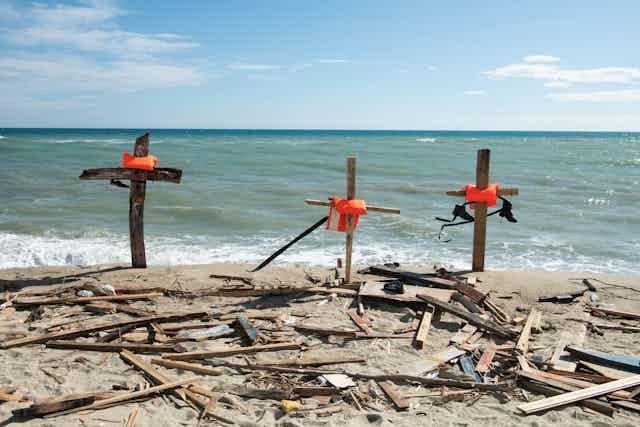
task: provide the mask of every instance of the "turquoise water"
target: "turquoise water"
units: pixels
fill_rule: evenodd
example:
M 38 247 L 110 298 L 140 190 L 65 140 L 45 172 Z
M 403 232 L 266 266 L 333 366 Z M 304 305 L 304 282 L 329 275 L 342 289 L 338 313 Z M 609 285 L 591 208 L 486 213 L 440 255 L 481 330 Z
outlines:
M 640 273 L 640 133 L 462 132 L 404 131 L 257 131 L 235 130 L 151 130 L 151 153 L 159 157 L 161 166 L 184 169 L 182 184 L 150 183 L 147 191 L 145 222 L 148 262 L 154 265 L 235 261 L 257 262 L 326 213 L 324 208 L 304 205 L 304 198 L 324 199 L 333 194 L 345 194 L 345 157 L 353 153 L 357 156 L 357 195 L 372 204 L 402 208 L 402 216 L 371 213 L 360 221 L 355 244 L 356 260 L 361 263 L 385 261 L 428 263 L 440 262 L 461 268 L 470 267 L 472 225 L 449 231 L 450 243 L 439 242 L 436 215 L 448 216 L 456 200 L 442 194 L 474 180 L 476 149 L 491 148 L 491 181 L 520 188 L 521 195 L 512 199 L 518 225 L 491 217 L 488 227 L 487 268 L 506 268 L 624 272 Z M 79 181 L 78 176 L 84 168 L 118 166 L 124 150 L 132 151 L 134 138 L 148 130 L 105 130 L 0 129 L 0 267 L 128 262 L 128 191 L 111 186 L 105 181 Z M 333 265 L 343 251 L 344 235 L 319 229 L 281 257 L 279 261 Z

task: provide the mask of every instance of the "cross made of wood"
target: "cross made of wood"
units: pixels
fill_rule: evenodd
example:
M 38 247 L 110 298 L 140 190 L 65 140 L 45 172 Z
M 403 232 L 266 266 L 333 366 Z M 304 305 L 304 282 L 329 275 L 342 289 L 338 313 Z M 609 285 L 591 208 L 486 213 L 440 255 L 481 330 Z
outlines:
M 350 283 L 351 279 L 351 274 L 352 254 L 354 230 L 353 221 L 354 215 L 346 215 L 346 244 L 345 283 Z M 346 199 L 353 200 L 356 196 L 356 157 L 351 156 L 347 158 L 346 179 Z M 400 209 L 367 205 L 366 207 L 367 211 L 396 214 L 400 214 Z M 305 203 L 310 205 L 323 206 L 331 206 L 331 202 L 311 199 L 306 199 Z
M 479 272 L 484 271 L 486 239 L 487 207 L 487 202 L 474 202 L 475 212 L 473 244 L 472 271 Z M 482 149 L 477 151 L 476 176 L 476 187 L 480 190 L 486 189 L 489 185 L 490 149 Z M 519 194 L 518 188 L 499 188 L 497 192 L 497 196 L 515 196 Z M 466 191 L 464 190 L 448 191 L 445 193 L 449 196 L 466 197 Z
M 171 168 L 155 168 L 151 171 L 139 169 L 111 168 L 100 168 L 98 169 L 87 169 L 83 171 L 79 178 L 85 180 L 96 180 L 100 179 L 115 180 L 130 180 L 129 229 L 132 265 L 135 268 L 146 268 L 146 261 L 143 224 L 143 215 L 147 181 L 162 181 L 180 184 L 182 170 Z M 149 132 L 135 139 L 134 157 L 146 157 L 149 153 Z

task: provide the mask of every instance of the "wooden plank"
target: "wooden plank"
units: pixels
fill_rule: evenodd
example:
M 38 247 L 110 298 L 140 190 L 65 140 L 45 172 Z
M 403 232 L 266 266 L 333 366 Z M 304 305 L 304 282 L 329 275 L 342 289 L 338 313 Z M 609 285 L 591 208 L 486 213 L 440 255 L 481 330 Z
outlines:
M 48 341 L 46 344 L 47 348 L 90 351 L 107 352 L 120 352 L 123 350 L 127 350 L 138 353 L 149 354 L 159 354 L 169 352 L 184 352 L 184 348 L 178 345 L 172 344 L 149 344 L 127 343 L 120 343 L 116 344 L 110 343 L 94 343 L 71 341 L 66 341 L 60 340 L 58 341 Z
M 146 171 L 140 170 L 133 170 L 130 183 L 129 225 L 130 241 L 132 265 L 135 268 L 147 268 L 144 240 L 144 223 L 143 219 L 144 213 L 144 205 L 146 190 Z M 142 136 L 137 138 L 134 147 L 134 157 L 140 157 L 147 156 L 149 151 L 149 134 L 147 133 Z
M 292 392 L 296 395 L 301 397 L 324 396 L 331 396 L 340 392 L 335 387 L 317 386 L 305 386 L 303 387 L 294 387 Z
M 521 387 L 532 392 L 549 396 L 554 396 L 562 394 L 562 390 L 546 385 L 541 384 L 533 381 L 527 381 L 519 380 L 518 383 Z M 597 399 L 586 399 L 580 402 L 582 406 L 591 409 L 608 416 L 613 417 L 615 410 L 612 405 Z
M 419 325 L 415 335 L 415 346 L 419 349 L 423 349 L 430 329 L 433 314 L 431 310 L 425 308 Z
M 135 399 L 152 395 L 158 393 L 177 388 L 184 385 L 191 384 L 200 380 L 202 378 L 196 377 L 192 377 L 152 387 L 147 389 L 118 395 L 111 398 L 96 401 L 91 404 L 75 408 L 59 413 L 57 415 L 62 415 L 87 410 L 91 410 L 102 409 L 117 403 L 120 403 Z
M 438 352 L 434 354 L 422 357 L 427 361 L 424 367 L 421 367 L 421 372 L 430 372 L 436 369 L 440 366 L 446 363 L 464 355 L 467 352 L 454 346 L 450 346 L 445 349 Z
M 349 309 L 351 310 L 347 310 L 347 313 L 351 319 L 363 332 L 367 333 L 367 334 L 371 332 L 371 330 L 369 326 L 365 320 L 358 314 L 356 309 Z
M 397 214 L 401 213 L 400 209 L 394 208 L 375 206 L 366 204 L 367 211 L 384 213 Z M 327 201 L 312 199 L 307 199 L 303 201 L 309 205 L 330 207 L 331 203 Z
M 542 332 L 542 326 L 541 328 L 542 322 L 542 312 L 540 311 L 536 311 L 536 315 L 533 320 L 531 328 L 531 332 L 534 334 L 537 334 Z
M 77 297 L 63 298 L 48 298 L 15 300 L 13 303 L 16 307 L 23 307 L 49 305 L 62 304 L 89 304 L 94 302 L 107 301 L 121 301 L 146 300 L 151 298 L 163 296 L 163 294 L 158 292 L 150 292 L 152 293 L 140 294 L 131 294 L 107 296 Z
M 66 395 L 56 397 L 42 401 L 36 402 L 29 406 L 24 408 L 15 409 L 12 411 L 14 418 L 21 419 L 39 417 L 53 413 L 67 410 L 73 408 L 87 405 L 95 402 L 99 395 L 103 396 L 102 398 L 112 397 L 123 393 L 113 392 L 107 393 L 77 393 Z
M 581 360 L 586 360 L 597 364 L 630 372 L 636 373 L 640 373 L 640 359 L 627 356 L 614 355 L 595 350 L 585 349 L 575 346 L 567 346 L 567 350 L 575 357 Z
M 490 365 L 496 353 L 496 350 L 494 346 L 489 346 L 482 354 L 475 368 L 478 373 L 483 374 L 490 370 Z
M 240 354 L 251 354 L 259 352 L 290 350 L 295 350 L 300 349 L 300 345 L 295 343 L 277 343 L 275 344 L 259 345 L 248 347 L 239 347 L 227 349 L 215 350 L 196 352 L 190 352 L 178 354 L 170 354 L 162 355 L 162 358 L 174 360 L 193 360 L 217 357 L 225 357 Z
M 263 360 L 254 362 L 258 366 L 295 366 L 300 367 L 329 365 L 355 363 L 366 363 L 366 358 L 362 357 L 332 356 L 327 356 L 323 357 L 307 357 L 298 359 Z
M 132 325 L 121 328 L 119 328 L 97 339 L 97 342 L 107 343 L 119 338 L 120 338 L 125 334 L 131 331 L 136 329 L 138 327 L 135 325 Z
M 139 415 L 140 408 L 139 407 L 135 407 L 131 412 L 126 422 L 125 427 L 135 427 L 136 422 Z
M 519 338 L 516 344 L 515 349 L 525 356 L 528 352 L 529 341 L 531 333 L 531 329 L 538 312 L 535 308 L 531 308 L 526 322 L 522 330 Z
M 223 375 L 224 371 L 220 368 L 212 368 L 187 362 L 168 360 L 167 359 L 153 358 L 150 363 L 168 368 L 179 369 L 183 370 L 211 376 L 216 376 Z
M 366 282 L 361 286 L 359 295 L 364 298 L 376 298 L 404 302 L 412 302 L 423 303 L 417 296 L 418 293 L 429 295 L 444 302 L 449 302 L 456 291 L 447 289 L 429 288 L 411 285 L 404 285 L 404 294 L 397 294 L 387 293 L 384 289 L 382 283 Z
M 629 377 L 635 375 L 632 373 L 600 365 L 582 360 L 578 360 L 578 364 L 600 375 L 608 377 L 614 379 L 620 379 Z
M 554 351 L 550 360 L 550 365 L 553 369 L 562 370 L 566 371 L 571 372 L 575 371 L 577 366 L 575 363 L 569 361 L 561 360 L 563 353 L 565 353 L 565 347 L 571 342 L 573 333 L 571 331 L 565 330 L 561 334 L 559 339 L 554 349 Z
M 450 339 L 450 343 L 460 345 L 465 343 L 477 332 L 478 328 L 470 324 L 466 324 Z
M 488 294 L 483 293 L 472 287 L 462 282 L 457 282 L 454 288 L 459 292 L 472 300 L 476 304 L 480 304 L 484 301 Z
M 354 215 L 346 215 L 346 255 L 345 259 L 346 263 L 345 268 L 345 283 L 350 283 L 351 279 L 352 257 L 353 240 L 354 230 Z M 355 199 L 356 193 L 356 157 L 350 156 L 347 159 L 346 190 L 346 197 L 349 201 Z
M 4 349 L 26 345 L 43 343 L 48 341 L 82 336 L 97 332 L 125 327 L 133 325 L 140 326 L 156 321 L 156 322 L 175 321 L 188 318 L 203 317 L 210 315 L 207 311 L 193 311 L 191 312 L 166 314 L 131 320 L 105 323 L 89 327 L 51 333 L 42 335 L 32 336 L 3 342 L 1 346 Z
M 109 180 L 113 179 L 126 180 L 130 180 L 134 174 L 134 169 L 116 168 L 94 168 L 92 169 L 85 169 L 79 177 L 82 180 Z M 154 171 L 146 171 L 147 175 L 145 180 L 168 182 L 179 184 L 181 180 L 182 170 L 173 168 L 154 168 Z
M 418 298 L 441 310 L 445 311 L 458 317 L 479 328 L 508 339 L 512 339 L 519 335 L 518 333 L 506 328 L 491 321 L 483 318 L 475 314 L 469 313 L 459 308 L 452 304 L 446 303 L 425 294 L 417 294 Z
M 498 195 L 503 196 L 515 196 L 519 195 L 519 189 L 517 188 L 500 188 L 497 193 Z M 454 190 L 452 191 L 446 191 L 446 195 L 450 196 L 461 197 L 466 197 L 466 190 Z
M 640 374 L 635 376 L 602 384 L 587 388 L 570 392 L 529 403 L 524 404 L 517 407 L 520 411 L 526 414 L 530 414 L 576 402 L 583 400 L 608 394 L 618 390 L 622 390 L 640 385 Z
M 237 316 L 237 322 L 240 326 L 244 334 L 251 344 L 254 345 L 258 338 L 258 331 L 253 326 L 247 318 L 247 317 L 241 314 Z
M 409 402 L 405 400 L 396 388 L 391 382 L 387 381 L 378 382 L 378 384 L 393 403 L 395 407 L 399 410 L 407 410 L 410 406 Z
M 472 271 L 476 272 L 480 272 L 484 271 L 485 257 L 486 235 L 487 211 L 487 204 L 483 202 L 478 203 L 474 203 L 475 211 L 475 215 L 473 241 Z M 480 190 L 486 189 L 489 184 L 490 149 L 482 149 L 477 151 L 476 176 L 476 187 Z
M 611 316 L 632 319 L 640 320 L 640 313 L 629 312 L 609 309 L 602 308 L 598 307 L 588 306 L 587 308 L 593 313 L 605 314 Z
M 353 329 L 349 330 L 341 329 L 336 329 L 324 327 L 309 325 L 294 325 L 293 328 L 304 333 L 322 336 L 328 336 L 332 335 L 337 336 L 342 336 L 354 338 L 359 331 Z
M 558 375 L 552 373 L 531 368 L 523 369 L 523 371 L 530 375 L 536 376 L 536 379 L 542 382 L 545 382 L 550 384 L 548 380 L 555 381 L 577 387 L 581 389 L 592 387 L 594 385 L 592 382 L 564 376 Z M 610 396 L 621 399 L 629 399 L 631 392 L 621 390 L 619 391 L 614 391 Z
M 475 368 L 473 362 L 473 358 L 470 356 L 464 356 L 459 359 L 460 365 L 464 373 L 471 378 L 476 382 L 481 382 L 480 376 L 475 372 Z
M 422 274 L 409 271 L 403 271 L 381 265 L 373 265 L 360 270 L 360 274 L 369 274 L 400 279 L 404 282 L 417 286 L 432 287 L 447 289 L 455 289 L 458 282 L 436 276 L 432 274 Z

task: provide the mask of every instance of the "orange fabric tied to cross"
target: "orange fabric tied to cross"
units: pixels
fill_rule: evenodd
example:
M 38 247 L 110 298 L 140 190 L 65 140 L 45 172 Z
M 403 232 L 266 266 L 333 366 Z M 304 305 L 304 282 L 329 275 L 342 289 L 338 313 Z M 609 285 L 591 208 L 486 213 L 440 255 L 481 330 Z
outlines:
M 331 201 L 326 229 L 341 232 L 347 232 L 347 215 L 353 215 L 353 228 L 355 231 L 359 220 L 359 216 L 363 215 L 367 215 L 367 210 L 365 200 L 354 200 L 344 199 L 333 196 Z
M 466 202 L 483 202 L 487 203 L 487 206 L 490 207 L 495 206 L 497 203 L 499 187 L 499 184 L 493 183 L 488 185 L 486 189 L 479 190 L 475 185 L 469 184 L 465 185 L 464 189 L 466 193 Z M 473 203 L 470 207 L 474 209 Z
M 152 155 L 148 155 L 143 157 L 137 157 L 132 155 L 127 152 L 124 152 L 123 155 L 122 167 L 126 169 L 140 169 L 149 171 L 153 171 L 157 165 L 158 161 L 157 157 Z

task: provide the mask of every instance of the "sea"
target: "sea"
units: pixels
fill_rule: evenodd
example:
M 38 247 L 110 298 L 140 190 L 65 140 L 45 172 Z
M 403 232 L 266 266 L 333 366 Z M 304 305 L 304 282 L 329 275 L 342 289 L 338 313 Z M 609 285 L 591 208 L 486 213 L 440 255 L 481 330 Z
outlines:
M 354 242 L 354 261 L 360 265 L 387 262 L 428 265 L 438 264 L 461 269 L 470 268 L 473 224 L 449 228 L 439 241 L 440 222 L 434 217 L 450 217 L 454 205 L 463 199 L 444 195 L 475 181 L 476 151 L 482 148 L 491 148 L 490 181 L 505 187 L 517 187 L 521 194 L 510 198 L 517 223 L 513 224 L 495 215 L 488 219 L 486 262 L 487 269 L 554 270 L 622 273 L 640 273 L 640 133 L 440 131 L 247 130 L 154 129 L 0 129 L 0 268 L 125 263 L 130 261 L 128 234 L 128 190 L 110 185 L 108 181 L 87 181 L 77 179 L 84 168 L 120 167 L 123 152 L 132 151 L 135 138 L 150 131 L 150 152 L 159 158 L 159 166 L 183 169 L 182 183 L 148 182 L 144 216 L 147 259 L 150 265 L 201 264 L 223 262 L 258 262 L 328 213 L 325 207 L 305 205 L 306 198 L 321 199 L 345 195 L 346 156 L 357 156 L 357 198 L 365 199 L 368 204 L 402 209 L 400 215 L 371 212 L 360 220 Z M 319 228 L 279 257 L 276 262 L 333 266 L 344 254 L 345 234 Z

